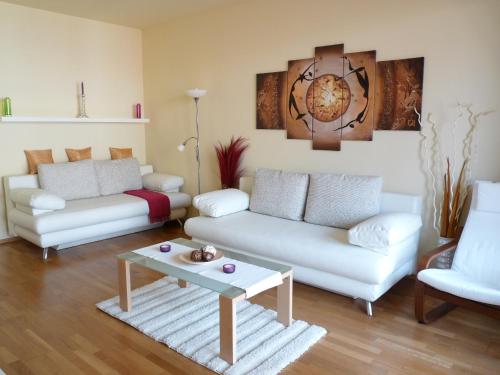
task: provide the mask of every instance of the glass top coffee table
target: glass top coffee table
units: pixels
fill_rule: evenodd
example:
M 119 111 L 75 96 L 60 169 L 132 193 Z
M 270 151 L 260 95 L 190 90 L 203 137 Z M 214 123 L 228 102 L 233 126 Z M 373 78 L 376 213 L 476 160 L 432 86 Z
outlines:
M 188 288 L 190 283 L 219 293 L 220 339 L 220 357 L 232 365 L 236 360 L 236 302 L 249 298 L 246 290 L 228 283 L 205 276 L 197 272 L 196 265 L 192 270 L 187 267 L 169 263 L 131 251 L 117 256 L 118 260 L 119 289 L 120 307 L 125 311 L 132 311 L 130 265 L 135 264 L 177 278 L 179 287 Z M 281 284 L 277 285 L 277 320 L 287 326 L 291 324 L 292 318 L 293 270 L 289 266 L 261 259 L 232 251 L 224 250 L 224 258 L 229 264 L 232 259 L 241 262 L 277 272 L 281 275 Z M 167 241 L 194 249 L 198 249 L 204 245 L 182 238 Z M 276 284 L 267 285 L 259 285 L 260 292 L 273 288 Z M 147 248 L 159 247 L 160 243 Z M 237 267 L 235 274 L 239 271 Z

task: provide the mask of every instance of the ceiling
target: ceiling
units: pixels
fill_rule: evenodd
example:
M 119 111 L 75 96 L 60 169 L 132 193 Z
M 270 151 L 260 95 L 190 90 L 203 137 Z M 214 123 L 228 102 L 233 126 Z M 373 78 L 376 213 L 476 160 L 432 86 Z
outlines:
M 10 3 L 70 15 L 106 22 L 139 28 L 145 28 L 163 23 L 178 17 L 238 2 L 243 0 L 1 0 Z

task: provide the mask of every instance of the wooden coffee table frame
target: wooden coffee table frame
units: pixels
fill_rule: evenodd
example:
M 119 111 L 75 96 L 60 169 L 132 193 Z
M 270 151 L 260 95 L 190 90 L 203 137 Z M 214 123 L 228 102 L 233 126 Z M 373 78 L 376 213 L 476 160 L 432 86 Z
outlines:
M 236 345 L 237 341 L 236 332 L 236 302 L 247 299 L 244 293 L 236 297 L 231 298 L 220 294 L 219 299 L 220 345 L 220 357 L 230 364 L 234 364 L 237 360 L 237 350 Z M 282 274 L 283 283 L 277 287 L 277 320 L 285 326 L 291 325 L 292 321 L 293 299 L 293 271 L 291 270 Z M 124 259 L 118 259 L 119 298 L 120 302 L 120 306 L 123 311 L 131 311 L 132 307 L 131 294 L 131 283 L 130 268 L 131 262 Z M 189 287 L 189 282 L 179 279 L 178 282 L 179 287 L 184 288 Z

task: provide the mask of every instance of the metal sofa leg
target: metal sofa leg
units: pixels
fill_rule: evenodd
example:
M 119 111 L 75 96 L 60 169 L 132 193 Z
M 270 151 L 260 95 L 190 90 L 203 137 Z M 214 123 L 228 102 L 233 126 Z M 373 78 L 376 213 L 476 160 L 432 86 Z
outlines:
M 48 247 L 44 247 L 46 248 L 43 248 L 43 254 L 42 256 L 43 260 L 47 260 L 48 258 Z
M 373 315 L 372 303 L 369 301 L 365 301 L 366 312 L 369 317 L 372 317 Z

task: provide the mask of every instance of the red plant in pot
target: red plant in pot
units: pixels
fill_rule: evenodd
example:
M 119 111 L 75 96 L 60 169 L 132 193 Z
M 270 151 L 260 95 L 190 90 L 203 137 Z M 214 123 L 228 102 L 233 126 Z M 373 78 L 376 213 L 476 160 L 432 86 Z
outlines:
M 215 149 L 218 161 L 220 174 L 221 184 L 223 189 L 232 188 L 238 188 L 239 178 L 243 175 L 244 170 L 241 166 L 242 159 L 245 152 L 249 148 L 248 139 L 241 137 L 236 138 L 232 137 L 228 145 L 222 145 L 219 141 L 219 144 L 215 146 Z

